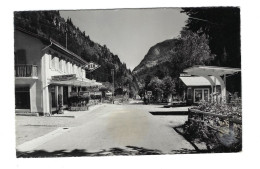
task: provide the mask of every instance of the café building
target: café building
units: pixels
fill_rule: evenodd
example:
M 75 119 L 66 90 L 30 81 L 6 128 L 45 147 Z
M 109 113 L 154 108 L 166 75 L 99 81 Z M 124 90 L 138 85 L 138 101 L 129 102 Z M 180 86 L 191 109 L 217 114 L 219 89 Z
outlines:
M 53 40 L 27 31 L 17 27 L 14 32 L 15 74 L 15 109 L 16 113 L 35 113 L 47 115 L 58 109 L 58 95 L 62 95 L 62 103 L 65 107 L 68 103 L 68 98 L 72 95 L 74 95 L 83 91 L 87 91 L 90 88 L 101 86 L 102 84 L 86 78 L 86 72 L 85 68 L 88 63 L 80 57 Z
M 210 79 L 214 82 L 214 86 L 212 86 L 209 80 L 203 77 L 199 76 L 193 76 L 185 74 L 181 74 L 180 77 L 181 82 L 180 84 L 182 89 L 182 95 L 183 97 L 186 101 L 187 105 L 192 105 L 200 102 L 201 101 L 205 101 L 209 102 L 210 101 L 212 96 L 211 96 L 213 92 L 220 93 L 220 83 L 217 79 L 212 76 L 209 76 Z

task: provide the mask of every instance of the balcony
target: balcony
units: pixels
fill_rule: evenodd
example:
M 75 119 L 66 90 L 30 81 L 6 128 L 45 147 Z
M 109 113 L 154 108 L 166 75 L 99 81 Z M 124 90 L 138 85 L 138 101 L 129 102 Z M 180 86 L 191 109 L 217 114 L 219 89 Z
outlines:
M 15 77 L 37 77 L 38 75 L 37 70 L 37 66 L 35 65 L 15 65 Z

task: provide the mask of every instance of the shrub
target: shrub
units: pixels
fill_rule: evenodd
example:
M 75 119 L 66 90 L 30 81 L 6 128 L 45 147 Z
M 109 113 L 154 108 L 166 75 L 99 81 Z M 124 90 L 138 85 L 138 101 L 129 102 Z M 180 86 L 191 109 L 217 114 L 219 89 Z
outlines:
M 68 100 L 69 106 L 70 107 L 84 106 L 88 104 L 90 99 L 89 96 L 71 96 L 71 98 L 70 96 Z
M 229 118 L 221 119 L 217 117 L 213 116 L 204 116 L 202 121 L 200 115 L 195 114 L 191 116 L 197 121 L 191 120 L 185 123 L 184 128 L 184 133 L 189 139 L 193 140 L 198 139 L 209 144 L 214 146 L 215 150 L 230 151 L 228 152 L 235 151 L 241 151 L 242 147 L 242 125 L 238 124 L 234 124 L 234 134 L 232 136 L 236 141 L 230 145 L 223 146 L 224 142 L 220 140 L 220 136 L 229 135 Z M 230 118 L 234 118 L 242 120 L 242 108 L 241 103 L 224 104 L 220 104 L 205 102 L 200 102 L 198 106 L 192 108 L 207 112 L 228 116 Z M 217 131 L 220 130 L 221 132 Z

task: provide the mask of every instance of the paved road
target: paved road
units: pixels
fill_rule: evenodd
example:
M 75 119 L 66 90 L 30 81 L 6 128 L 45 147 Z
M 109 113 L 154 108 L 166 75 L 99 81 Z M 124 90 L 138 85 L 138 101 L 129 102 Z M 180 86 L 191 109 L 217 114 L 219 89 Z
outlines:
M 180 121 L 176 120 L 176 118 L 184 122 L 185 117 L 177 116 L 159 117 L 151 115 L 148 110 L 157 108 L 147 105 L 111 105 L 107 104 L 91 112 L 91 115 L 81 117 L 80 121 L 84 120 L 84 123 L 78 126 L 70 126 L 66 128 L 60 128 L 55 132 L 48 135 L 35 142 L 32 141 L 28 143 L 27 148 L 34 148 L 31 152 L 28 151 L 24 156 L 79 156 L 120 155 L 143 154 L 164 154 L 175 153 L 179 151 L 192 151 L 195 149 L 188 142 L 173 129 L 174 123 L 179 125 Z M 170 121 L 164 119 L 166 119 L 173 119 Z M 25 147 L 22 151 L 26 151 Z

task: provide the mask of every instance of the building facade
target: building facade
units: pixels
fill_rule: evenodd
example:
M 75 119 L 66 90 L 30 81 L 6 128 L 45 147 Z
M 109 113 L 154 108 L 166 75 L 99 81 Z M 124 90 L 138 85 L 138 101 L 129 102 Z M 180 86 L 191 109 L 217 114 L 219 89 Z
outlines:
M 211 76 L 210 78 L 214 81 L 216 85 L 212 88 L 211 84 L 210 83 L 206 78 L 199 76 L 185 76 L 185 75 L 180 77 L 181 82 L 183 87 L 183 92 L 182 94 L 185 99 L 187 103 L 187 105 L 190 105 L 198 103 L 201 101 L 209 101 L 211 100 L 213 96 L 212 95 L 213 92 L 218 93 L 220 93 L 220 84 L 218 80 Z
M 15 61 L 15 106 L 16 112 L 25 112 L 45 114 L 49 114 L 56 110 L 58 106 L 58 100 L 59 94 L 62 99 L 62 104 L 66 106 L 68 103 L 68 98 L 72 94 L 81 91 L 87 90 L 87 87 L 99 86 L 102 83 L 98 83 L 94 80 L 87 79 L 85 67 L 87 62 L 78 56 L 56 42 L 52 40 L 18 28 L 19 29 L 15 29 L 14 35 L 15 45 L 14 43 Z

